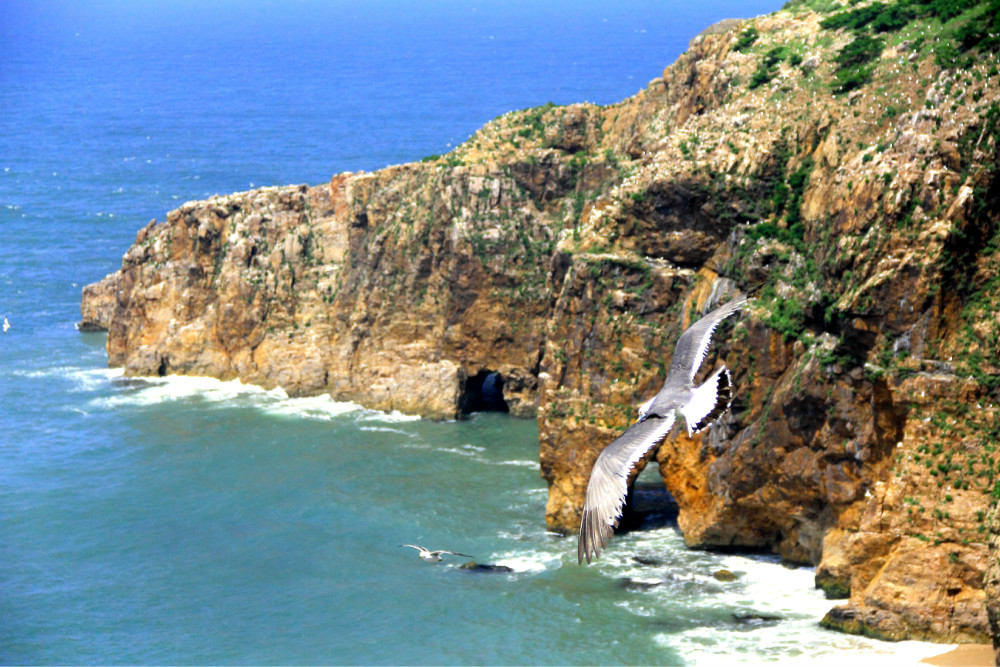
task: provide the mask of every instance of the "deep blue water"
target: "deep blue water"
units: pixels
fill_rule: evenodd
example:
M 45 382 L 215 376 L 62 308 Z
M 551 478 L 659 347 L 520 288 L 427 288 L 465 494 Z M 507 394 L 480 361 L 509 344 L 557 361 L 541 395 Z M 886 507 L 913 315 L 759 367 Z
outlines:
M 815 623 L 828 606 L 812 588 L 808 569 L 786 570 L 770 560 L 687 551 L 674 526 L 619 537 L 597 566 L 577 567 L 573 542 L 544 531 L 545 486 L 538 473 L 535 424 L 486 413 L 459 423 L 435 423 L 372 412 L 324 398 L 298 399 L 237 384 L 189 378 L 128 381 L 106 365 L 103 335 L 76 332 L 81 287 L 116 269 L 137 229 L 185 201 L 264 185 L 323 182 L 338 171 L 374 169 L 450 150 L 485 122 L 507 111 L 545 103 L 616 102 L 641 89 L 683 50 L 691 36 L 720 18 L 774 11 L 778 2 L 592 2 L 386 2 L 36 2 L 1 0 L 0 5 L 0 313 L 12 326 L 0 339 L 0 662 L 7 664 L 275 664 L 302 663 L 379 664 L 723 664 L 842 658 L 842 651 L 885 652 L 870 641 L 825 633 Z M 459 559 L 433 565 L 419 561 L 403 541 L 474 554 L 478 562 L 505 564 L 513 573 L 478 575 L 458 570 Z M 779 622 L 740 622 L 733 614 L 780 615 Z M 721 584 L 711 574 L 724 567 L 740 575 L 735 583 Z M 630 558 L 637 553 L 662 562 L 644 567 Z

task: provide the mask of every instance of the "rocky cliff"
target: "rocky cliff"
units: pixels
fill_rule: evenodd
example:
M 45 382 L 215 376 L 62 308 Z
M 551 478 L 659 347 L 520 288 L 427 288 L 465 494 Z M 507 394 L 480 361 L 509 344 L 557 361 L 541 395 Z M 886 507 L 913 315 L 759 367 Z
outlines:
M 636 416 L 636 405 L 659 389 L 676 337 L 691 320 L 740 289 L 763 286 L 743 317 L 725 325 L 704 366 L 728 363 L 737 385 L 737 399 L 724 421 L 703 435 L 670 437 L 654 455 L 665 484 L 678 503 L 680 527 L 691 547 L 776 551 L 789 561 L 817 565 L 817 585 L 842 602 L 823 621 L 831 627 L 892 639 L 915 638 L 952 642 L 985 641 L 989 634 L 984 576 L 990 563 L 988 510 L 1000 493 L 1000 366 L 997 362 L 1000 238 L 1000 79 L 995 2 L 844 3 L 813 0 L 752 20 L 728 23 L 693 39 L 688 51 L 636 96 L 613 106 L 546 106 L 508 114 L 488 124 L 452 153 L 372 173 L 340 174 L 324 185 L 265 189 L 187 204 L 141 230 L 118 271 L 83 291 L 84 326 L 108 328 L 108 359 L 131 374 L 205 374 L 447 419 L 484 406 L 490 385 L 498 386 L 510 413 L 539 419 L 541 472 L 550 486 L 545 520 L 552 529 L 575 533 L 590 467 L 604 445 Z
M 996 664 L 1000 666 L 1000 500 L 993 508 L 990 520 L 989 554 L 990 562 L 986 573 L 985 584 L 985 589 L 987 597 L 987 610 L 989 619 Z

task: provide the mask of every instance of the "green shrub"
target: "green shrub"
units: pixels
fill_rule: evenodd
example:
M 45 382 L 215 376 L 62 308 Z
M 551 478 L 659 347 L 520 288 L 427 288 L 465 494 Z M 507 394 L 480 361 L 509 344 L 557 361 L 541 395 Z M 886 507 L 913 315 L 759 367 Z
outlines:
M 748 84 L 749 89 L 755 89 L 770 82 L 776 75 L 776 71 L 767 67 L 762 63 L 761 64 L 752 76 Z
M 860 87 L 871 81 L 874 66 L 868 64 L 880 56 L 885 43 L 881 39 L 867 35 L 861 35 L 843 47 L 834 58 L 834 62 L 839 66 L 834 75 L 833 89 L 835 93 L 843 93 Z
M 764 322 L 771 328 L 780 333 L 788 340 L 798 339 L 805 330 L 805 309 L 800 302 L 792 298 L 775 298 L 770 305 L 770 312 Z
M 935 52 L 935 63 L 939 66 L 945 68 L 952 68 L 959 65 L 961 55 L 959 50 L 949 41 L 936 47 Z
M 733 47 L 733 50 L 742 52 L 748 49 L 757 41 L 759 34 L 757 30 L 752 26 L 751 26 L 741 32 L 736 42 Z
M 976 0 L 934 0 L 928 4 L 927 15 L 933 17 L 938 18 L 943 22 L 955 18 L 967 10 L 980 3 Z
M 879 57 L 884 47 L 884 43 L 880 38 L 864 35 L 858 37 L 854 40 L 842 48 L 834 58 L 834 62 L 843 67 L 865 64 Z
M 786 46 L 779 46 L 772 49 L 766 53 L 763 59 L 763 64 L 769 67 L 773 67 L 785 59 L 787 52 Z
M 893 5 L 880 13 L 875 17 L 871 23 L 872 30 L 876 32 L 892 32 L 897 31 L 904 27 L 915 17 L 915 13 L 911 8 L 898 5 Z
M 955 35 L 960 42 L 964 50 L 975 48 L 988 51 L 1000 51 L 1000 0 L 992 0 L 986 4 L 985 10 L 977 16 L 971 18 L 956 30 Z
M 879 2 L 875 2 L 870 5 L 856 9 L 839 12 L 820 22 L 820 27 L 827 29 L 834 30 L 846 28 L 856 31 L 864 28 L 874 21 L 882 12 L 886 10 L 886 4 Z
M 832 88 L 834 93 L 844 93 L 861 87 L 871 81 L 873 69 L 871 66 L 859 66 L 840 70 L 835 73 Z

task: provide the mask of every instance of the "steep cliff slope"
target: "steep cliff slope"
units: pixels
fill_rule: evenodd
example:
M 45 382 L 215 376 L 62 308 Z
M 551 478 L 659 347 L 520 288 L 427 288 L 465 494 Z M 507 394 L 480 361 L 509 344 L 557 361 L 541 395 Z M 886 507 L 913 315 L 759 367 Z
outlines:
M 140 231 L 119 272 L 84 290 L 84 325 L 108 328 L 109 362 L 133 374 L 206 374 L 448 419 L 480 405 L 485 385 L 499 379 L 506 408 L 539 421 L 541 471 L 550 486 L 546 520 L 552 529 L 575 532 L 590 466 L 603 446 L 636 415 L 635 406 L 659 387 L 677 334 L 694 318 L 737 290 L 763 286 L 746 314 L 723 329 L 705 367 L 727 361 L 739 392 L 730 415 L 705 435 L 671 437 L 655 454 L 663 480 L 680 507 L 679 524 L 692 547 L 774 550 L 790 561 L 817 564 L 817 583 L 833 598 L 847 598 L 824 621 L 832 627 L 889 638 L 982 642 L 989 634 L 983 578 L 989 564 L 987 510 L 1000 494 L 1000 369 L 998 365 L 1000 89 L 994 2 L 839 3 L 799 1 L 770 16 L 726 25 L 694 38 L 688 51 L 636 96 L 613 106 L 542 107 L 508 114 L 488 124 L 453 153 L 372 173 L 340 174 L 323 186 L 267 189 L 190 203 Z

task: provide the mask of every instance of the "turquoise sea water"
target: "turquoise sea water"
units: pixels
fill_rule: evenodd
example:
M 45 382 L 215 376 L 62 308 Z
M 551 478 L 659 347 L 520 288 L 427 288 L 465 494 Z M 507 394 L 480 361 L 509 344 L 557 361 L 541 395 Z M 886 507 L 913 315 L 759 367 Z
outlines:
M 0 312 L 12 326 L 0 339 L 0 662 L 7 664 L 754 664 L 879 659 L 892 648 L 823 631 L 815 623 L 829 605 L 813 589 L 810 569 L 785 569 L 773 559 L 688 551 L 673 524 L 616 537 L 606 556 L 590 568 L 576 565 L 575 542 L 544 531 L 545 486 L 537 467 L 537 429 L 532 422 L 485 413 L 457 423 L 436 423 L 369 411 L 322 397 L 299 399 L 242 385 L 198 378 L 128 379 L 106 365 L 103 335 L 77 333 L 80 288 L 117 268 L 138 227 L 185 201 L 262 185 L 323 182 L 340 170 L 367 170 L 447 151 L 496 114 L 548 102 L 615 102 L 639 90 L 682 51 L 691 35 L 720 18 L 774 11 L 777 2 L 670 3 L 632 0 L 617 3 L 439 2 L 56 2 L 0 1 Z M 511 572 L 475 573 L 458 569 L 464 558 L 424 564 L 403 542 L 461 551 Z M 738 574 L 736 582 L 722 583 L 711 575 L 722 568 Z

